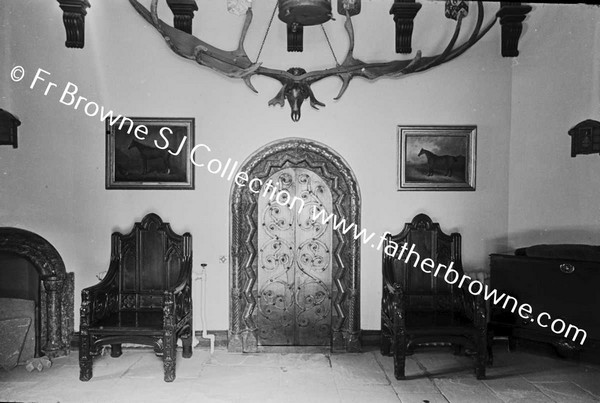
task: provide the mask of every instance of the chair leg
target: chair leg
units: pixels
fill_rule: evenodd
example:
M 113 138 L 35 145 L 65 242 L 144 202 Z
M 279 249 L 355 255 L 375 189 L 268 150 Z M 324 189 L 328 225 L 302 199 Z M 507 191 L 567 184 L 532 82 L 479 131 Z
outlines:
M 381 325 L 380 347 L 380 351 L 383 356 L 389 356 L 391 350 L 392 338 L 390 332 L 390 330 L 385 322 L 384 318 L 388 318 L 388 314 L 385 309 L 385 304 L 382 300 Z
M 405 369 L 406 349 L 407 351 L 406 342 L 406 338 L 404 334 L 396 336 L 393 354 L 394 360 L 394 374 L 396 379 L 401 380 L 405 380 Z
M 116 358 L 121 356 L 122 354 L 122 348 L 121 344 L 111 344 L 111 357 Z
M 163 357 L 164 355 L 164 344 L 162 339 L 158 340 L 158 345 L 154 347 L 154 352 L 157 357 Z
M 492 366 L 493 366 L 493 347 L 494 335 L 493 331 L 489 331 L 487 335 L 487 365 Z
M 192 331 L 190 326 L 190 330 L 186 330 L 184 334 L 181 337 L 183 349 L 182 353 L 182 357 L 185 358 L 191 358 L 193 353 L 192 345 L 193 339 Z
M 382 332 L 381 336 L 380 345 L 380 351 L 383 356 L 388 356 L 390 355 L 391 347 L 391 342 L 390 337 Z
M 90 344 L 91 338 L 87 335 L 80 335 L 79 359 L 80 371 L 80 381 L 88 381 L 92 378 L 93 374 L 92 368 L 93 364 L 92 357 L 90 353 Z
M 486 373 L 485 364 L 483 365 L 482 366 L 479 362 L 476 369 L 476 379 L 481 380 L 486 379 Z
M 176 338 L 172 336 L 164 338 L 163 364 L 164 370 L 164 382 L 171 382 L 175 380 L 176 374 Z
M 514 336 L 510 335 L 508 338 L 508 348 L 509 352 L 513 352 L 517 350 L 518 346 L 518 342 L 516 338 Z
M 487 346 L 487 332 L 482 332 L 479 338 L 477 345 L 476 368 L 476 378 L 480 380 L 485 379 L 486 375 L 486 371 L 487 353 L 488 353 Z

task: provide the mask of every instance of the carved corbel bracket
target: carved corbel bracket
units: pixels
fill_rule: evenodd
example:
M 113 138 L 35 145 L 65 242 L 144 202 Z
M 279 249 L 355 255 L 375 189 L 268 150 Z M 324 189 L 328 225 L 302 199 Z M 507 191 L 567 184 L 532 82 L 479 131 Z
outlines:
M 67 48 L 84 48 L 85 32 L 85 17 L 87 13 L 86 9 L 91 6 L 88 0 L 58 0 L 60 7 L 63 11 L 63 21 L 66 31 L 67 40 L 66 40 L 65 44 Z
M 192 34 L 192 24 L 194 16 L 194 12 L 198 10 L 198 7 L 195 0 L 167 0 L 167 3 L 174 15 L 174 27 L 182 31 L 187 33 Z
M 528 5 L 523 5 L 519 2 L 501 2 L 501 7 L 497 14 L 500 19 L 501 29 L 501 37 L 502 43 L 501 52 L 503 57 L 516 57 L 519 55 L 518 44 L 523 28 L 522 23 L 525 19 L 527 15 L 532 9 L 532 7 Z
M 412 51 L 411 43 L 414 24 L 413 22 L 416 15 L 422 6 L 420 3 L 416 3 L 415 0 L 395 0 L 390 10 L 390 14 L 394 14 L 394 19 L 396 26 L 396 53 L 411 53 Z

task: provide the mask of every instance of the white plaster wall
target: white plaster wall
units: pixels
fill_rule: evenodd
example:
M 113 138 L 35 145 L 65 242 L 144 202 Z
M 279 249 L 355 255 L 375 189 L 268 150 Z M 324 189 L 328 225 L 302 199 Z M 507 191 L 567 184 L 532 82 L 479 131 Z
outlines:
M 600 70 L 598 60 L 600 53 L 600 8 L 595 6 L 573 5 L 539 5 L 534 6 L 521 46 L 521 55 L 513 62 L 512 115 L 510 148 L 509 229 L 507 249 L 542 243 L 584 243 L 599 244 L 600 206 L 597 201 L 600 194 L 599 155 L 581 155 L 574 158 L 570 157 L 571 141 L 568 130 L 585 119 L 600 120 L 600 95 L 599 90 Z
M 511 136 L 511 60 L 500 57 L 499 27 L 462 57 L 431 71 L 396 80 L 382 79 L 374 83 L 356 78 L 341 101 L 333 101 L 341 82 L 330 78 L 312 86 L 318 99 L 328 105 L 318 112 L 305 105 L 301 122 L 292 123 L 288 109 L 268 108 L 267 103 L 281 87 L 277 82 L 260 76 L 253 81 L 261 94 L 253 94 L 241 82 L 227 78 L 175 56 L 156 32 L 123 0 L 93 1 L 86 20 L 86 44 L 83 50 L 65 49 L 61 10 L 56 3 L 27 0 L 0 1 L 0 83 L 2 104 L 22 118 L 18 150 L 0 147 L 0 225 L 29 229 L 48 239 L 60 252 L 69 271 L 75 271 L 76 307 L 80 302 L 80 290 L 96 282 L 95 274 L 108 268 L 111 231 L 126 231 L 148 212 L 157 212 L 179 232 L 189 231 L 194 235 L 194 263 L 208 262 L 208 328 L 228 329 L 228 264 L 218 263 L 219 255 L 228 255 L 229 182 L 198 167 L 195 191 L 105 190 L 105 145 L 104 124 L 58 102 L 60 91 L 43 96 L 44 87 L 28 88 L 36 68 L 44 68 L 61 90 L 69 81 L 79 86 L 80 95 L 128 116 L 195 117 L 197 142 L 211 146 L 211 157 L 242 161 L 251 153 L 269 142 L 285 137 L 305 137 L 325 143 L 344 157 L 356 174 L 362 194 L 362 226 L 373 232 L 398 231 L 419 212 L 426 212 L 448 232 L 459 231 L 463 236 L 463 261 L 467 270 L 487 269 L 487 255 L 505 244 L 508 229 L 509 143 Z M 400 192 L 396 191 L 397 125 L 478 125 L 476 192 Z M 393 24 L 387 1 L 364 3 L 362 14 L 355 19 L 357 38 L 356 56 L 369 60 L 384 60 L 398 57 L 393 52 Z M 275 21 L 261 58 L 269 66 L 286 68 L 297 65 L 312 69 L 329 65 L 333 60 L 318 28 L 308 30 L 303 55 L 285 55 L 284 25 Z M 226 13 L 224 2 L 202 0 L 193 32 L 218 46 L 234 48 L 243 19 Z M 381 252 L 367 246 L 362 248 L 361 328 L 378 330 L 380 322 Z M 437 29 L 450 27 L 443 16 L 442 4 L 426 3 L 417 22 L 414 48 L 429 54 L 442 48 L 436 44 L 446 35 Z M 274 2 L 255 2 L 256 18 L 247 40 L 248 53 L 254 59 Z M 347 44 L 340 17 L 334 27 L 328 29 L 339 60 L 344 55 Z M 9 69 L 18 64 L 26 68 L 27 76 L 20 84 L 9 80 Z M 546 42 L 544 38 L 534 38 L 528 50 Z M 165 5 L 158 9 L 171 20 Z

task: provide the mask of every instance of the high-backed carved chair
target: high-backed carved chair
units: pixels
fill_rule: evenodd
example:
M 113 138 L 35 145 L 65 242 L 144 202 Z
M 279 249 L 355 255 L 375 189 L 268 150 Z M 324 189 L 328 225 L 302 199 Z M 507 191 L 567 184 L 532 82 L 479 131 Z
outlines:
M 468 348 L 476 352 L 476 375 L 479 380 L 485 377 L 486 350 L 486 313 L 483 298 L 475 298 L 466 289 L 470 282 L 463 283 L 463 289 L 457 286 L 463 274 L 461 259 L 461 236 L 457 232 L 447 236 L 426 214 L 419 214 L 397 235 L 387 234 L 384 240 L 382 271 L 383 276 L 381 352 L 385 356 L 393 353 L 395 378 L 405 379 L 405 358 L 408 350 L 412 352 L 414 347 L 425 344 L 451 344 L 457 353 L 462 348 Z M 456 270 L 456 274 L 445 268 Z M 446 282 L 445 276 L 449 271 Z
M 101 346 L 111 345 L 111 357 L 119 357 L 121 353 L 121 343 L 131 343 L 153 346 L 157 355 L 162 355 L 165 381 L 170 382 L 175 379 L 176 350 L 178 337 L 182 339 L 184 359 L 192 357 L 192 292 L 191 288 L 192 256 L 192 239 L 190 234 L 178 235 L 157 214 L 147 214 L 141 222 L 136 222 L 130 234 L 112 233 L 112 248 L 110 265 L 105 277 L 96 285 L 82 290 L 82 298 L 80 328 L 80 380 L 85 381 L 92 379 L 92 356 L 97 355 Z

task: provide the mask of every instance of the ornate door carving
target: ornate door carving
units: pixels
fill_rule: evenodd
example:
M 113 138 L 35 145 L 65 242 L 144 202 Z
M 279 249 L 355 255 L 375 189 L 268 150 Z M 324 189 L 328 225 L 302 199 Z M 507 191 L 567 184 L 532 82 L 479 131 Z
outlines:
M 312 220 L 313 209 L 324 210 L 328 213 L 332 211 L 332 194 L 326 183 L 313 171 L 302 168 L 285 168 L 271 175 L 265 183 L 271 183 L 277 189 L 258 199 L 258 313 L 257 318 L 259 345 L 331 345 L 332 272 L 332 232 L 331 225 Z
M 266 302 L 259 308 L 262 298 L 259 288 L 259 277 L 276 279 L 275 274 L 270 277 L 259 276 L 259 270 L 263 265 L 259 251 L 264 243 L 276 237 L 268 234 L 261 226 L 269 196 L 265 199 L 252 188 L 232 183 L 231 194 L 229 283 L 230 287 L 228 350 L 234 352 L 257 352 L 259 343 L 263 344 L 259 322 L 260 309 L 266 309 Z M 290 203 L 294 203 L 294 197 L 301 198 L 303 184 L 299 182 L 300 174 L 308 172 L 312 191 L 318 190 L 316 181 L 331 194 L 331 209 L 325 211 L 360 227 L 360 193 L 356 179 L 350 167 L 339 154 L 325 145 L 309 139 L 287 138 L 265 145 L 250 155 L 240 166 L 240 171 L 265 184 L 271 177 L 275 187 L 278 173 L 291 172 L 288 182 L 294 185 L 294 196 L 289 193 Z M 331 345 L 331 352 L 360 352 L 360 240 L 354 239 L 352 231 L 344 233 L 340 228 L 331 230 L 331 244 L 322 241 L 323 235 L 319 238 L 329 249 L 330 258 L 328 269 L 331 273 L 315 275 L 311 270 L 306 271 L 324 283 L 314 280 L 314 286 L 308 283 L 308 294 L 298 293 L 295 276 L 292 289 L 284 291 L 283 283 L 278 294 L 282 296 L 280 308 L 273 304 L 277 299 L 271 301 L 271 313 L 275 307 L 282 312 L 284 301 L 291 301 L 292 290 L 294 298 L 308 297 L 310 303 L 311 292 L 320 301 L 317 287 L 328 285 L 331 299 L 325 306 L 326 299 L 319 308 L 330 307 L 329 319 L 321 321 L 315 329 L 314 323 L 304 327 L 308 331 L 324 335 L 326 328 L 320 324 L 328 324 L 330 336 L 325 344 Z M 310 256 L 327 256 L 320 249 L 308 243 L 303 246 L 312 252 L 308 254 L 298 253 L 303 240 L 312 239 L 312 234 L 300 239 L 295 227 L 293 253 L 271 253 L 273 266 L 285 267 L 293 261 L 296 265 L 294 275 L 300 268 L 304 257 L 311 265 L 319 260 Z M 281 216 L 279 223 L 283 219 L 294 220 L 297 225 L 309 217 L 310 207 L 305 207 L 303 211 L 306 216 Z M 294 310 L 294 316 L 287 319 L 291 326 L 301 325 L 304 315 L 299 317 Z M 270 207 L 290 208 L 278 204 L 275 194 Z M 299 299 L 294 306 L 306 310 L 306 305 L 301 304 Z M 286 274 L 285 283 L 289 287 L 291 283 Z M 315 199 L 325 203 L 322 195 Z M 305 312 L 316 312 L 319 302 L 314 309 Z M 296 199 L 295 212 L 300 203 Z M 280 195 L 280 204 L 286 204 Z M 258 207 L 261 198 L 265 204 Z M 303 338 L 302 331 L 298 335 L 299 339 Z

